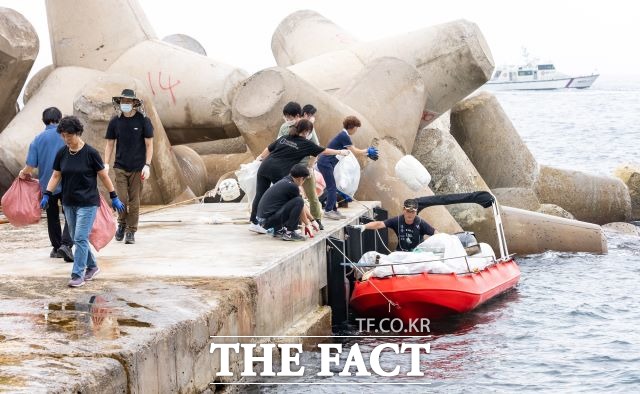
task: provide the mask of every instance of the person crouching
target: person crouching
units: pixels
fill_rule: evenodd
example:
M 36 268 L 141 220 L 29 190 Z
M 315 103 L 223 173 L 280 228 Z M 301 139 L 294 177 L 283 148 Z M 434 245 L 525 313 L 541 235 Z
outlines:
M 289 241 L 304 241 L 305 237 L 296 232 L 303 211 L 304 201 L 300 194 L 299 189 L 309 175 L 309 171 L 306 165 L 300 164 L 296 164 L 291 169 L 289 175 L 284 177 L 269 188 L 262 196 L 258 204 L 257 217 L 259 224 L 266 229 L 274 228 L 274 237 L 281 237 L 282 240 Z

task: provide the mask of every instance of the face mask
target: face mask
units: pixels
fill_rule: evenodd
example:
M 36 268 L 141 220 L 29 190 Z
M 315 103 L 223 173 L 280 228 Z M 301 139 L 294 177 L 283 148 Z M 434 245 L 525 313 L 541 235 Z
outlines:
M 309 140 L 312 138 L 312 132 L 308 132 L 306 136 L 306 139 Z
M 315 123 L 315 116 L 312 116 L 307 119 L 313 124 Z
M 133 107 L 133 105 L 129 103 L 122 103 L 121 105 L 120 103 L 120 108 L 123 113 L 127 113 L 132 111 Z

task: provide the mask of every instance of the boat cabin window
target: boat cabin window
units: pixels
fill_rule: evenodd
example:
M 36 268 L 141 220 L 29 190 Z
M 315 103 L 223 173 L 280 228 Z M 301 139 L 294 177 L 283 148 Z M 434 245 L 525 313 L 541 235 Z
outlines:
M 529 76 L 533 75 L 533 71 L 529 70 L 524 70 L 522 71 L 518 71 L 518 76 Z
M 538 70 L 554 70 L 555 68 L 553 64 L 540 64 L 542 65 L 538 65 Z

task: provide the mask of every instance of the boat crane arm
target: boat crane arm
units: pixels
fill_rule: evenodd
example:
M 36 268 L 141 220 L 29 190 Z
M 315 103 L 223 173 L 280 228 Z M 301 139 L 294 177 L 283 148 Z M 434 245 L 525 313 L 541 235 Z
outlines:
M 501 258 L 503 260 L 507 259 L 509 255 L 506 239 L 499 207 L 495 198 L 490 192 L 484 191 L 476 191 L 478 192 L 439 195 L 420 197 L 416 199 L 418 203 L 418 212 L 423 209 L 431 206 L 442 205 L 448 205 L 464 203 L 474 203 L 486 208 L 492 207 L 493 211 L 494 219 L 496 223 L 496 229 Z
M 485 208 L 491 207 L 494 204 L 495 200 L 494 196 L 489 192 L 485 191 L 476 191 L 478 192 L 466 193 L 450 194 L 429 196 L 416 198 L 418 205 L 418 212 L 423 209 L 431 206 L 442 205 L 448 205 L 464 203 L 475 203 Z

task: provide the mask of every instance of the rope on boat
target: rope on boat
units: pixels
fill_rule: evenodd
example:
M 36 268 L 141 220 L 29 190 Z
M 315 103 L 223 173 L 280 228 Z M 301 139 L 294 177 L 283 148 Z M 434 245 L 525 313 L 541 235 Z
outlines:
M 327 238 L 327 240 L 333 247 L 337 249 L 344 258 L 354 269 L 359 271 L 362 276 L 366 273 L 361 269 L 346 256 L 342 251 L 331 239 Z M 385 295 L 371 280 L 367 282 L 388 302 L 389 306 L 389 313 L 391 310 L 391 306 L 395 307 L 400 309 L 400 305 L 394 302 Z

